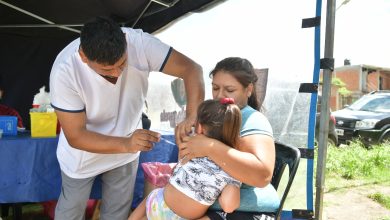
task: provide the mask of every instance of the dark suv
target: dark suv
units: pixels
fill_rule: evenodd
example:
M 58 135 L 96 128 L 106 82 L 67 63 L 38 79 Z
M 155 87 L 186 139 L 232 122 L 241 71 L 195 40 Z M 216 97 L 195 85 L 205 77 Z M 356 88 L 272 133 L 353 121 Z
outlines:
M 353 139 L 358 138 L 366 145 L 369 145 L 386 141 L 390 141 L 390 91 L 381 90 L 383 91 L 375 91 L 365 95 L 346 108 L 333 112 L 336 119 L 336 130 L 338 134 L 339 142 L 346 144 Z

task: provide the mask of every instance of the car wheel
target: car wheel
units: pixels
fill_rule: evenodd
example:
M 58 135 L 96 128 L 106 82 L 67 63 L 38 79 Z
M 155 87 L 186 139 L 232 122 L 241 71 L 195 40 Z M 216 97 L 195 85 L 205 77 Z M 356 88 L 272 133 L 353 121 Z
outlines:
M 336 141 L 332 136 L 328 136 L 328 145 L 338 146 Z
M 383 143 L 387 141 L 389 144 L 390 142 L 390 132 L 388 132 L 388 133 L 384 135 L 381 141 Z

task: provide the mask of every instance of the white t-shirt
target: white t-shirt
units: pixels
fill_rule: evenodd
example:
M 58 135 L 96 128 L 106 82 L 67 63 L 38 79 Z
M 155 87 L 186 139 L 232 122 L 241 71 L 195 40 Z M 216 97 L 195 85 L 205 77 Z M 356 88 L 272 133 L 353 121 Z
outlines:
M 73 40 L 57 57 L 52 68 L 50 78 L 51 105 L 58 110 L 70 112 L 86 112 L 86 128 L 91 131 L 113 136 L 127 136 L 136 129 L 142 127 L 141 114 L 148 87 L 148 76 L 151 71 L 161 71 L 171 51 L 170 47 L 151 35 L 137 29 L 121 28 L 126 35 L 127 45 L 127 66 L 114 85 L 98 74 L 82 61 L 78 51 L 80 43 L 79 39 Z M 88 178 L 131 162 L 139 156 L 139 152 L 134 154 L 130 153 L 122 154 L 100 154 L 87 152 L 71 147 L 61 130 L 57 151 L 57 157 L 62 171 L 67 175 L 73 178 Z

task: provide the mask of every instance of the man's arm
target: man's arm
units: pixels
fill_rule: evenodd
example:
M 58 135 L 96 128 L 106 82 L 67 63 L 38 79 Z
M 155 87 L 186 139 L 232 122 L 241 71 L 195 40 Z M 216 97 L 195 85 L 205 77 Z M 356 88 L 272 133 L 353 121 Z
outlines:
M 86 117 L 85 112 L 72 113 L 56 110 L 56 113 L 68 143 L 73 147 L 78 149 L 95 153 L 135 153 L 138 151 L 148 151 L 152 149 L 154 143 L 160 141 L 160 134 L 152 131 L 141 129 L 136 129 L 130 137 L 117 137 L 105 135 L 96 132 L 88 131 L 86 128 Z
M 186 56 L 177 51 L 173 49 L 162 71 L 163 73 L 181 78 L 185 81 L 184 82 L 187 98 L 186 115 L 186 120 L 179 124 L 176 133 L 178 137 L 178 135 L 181 137 L 190 133 L 192 127 L 195 123 L 197 112 L 197 108 L 200 103 L 204 100 L 205 92 L 203 76 L 203 72 L 201 66 Z

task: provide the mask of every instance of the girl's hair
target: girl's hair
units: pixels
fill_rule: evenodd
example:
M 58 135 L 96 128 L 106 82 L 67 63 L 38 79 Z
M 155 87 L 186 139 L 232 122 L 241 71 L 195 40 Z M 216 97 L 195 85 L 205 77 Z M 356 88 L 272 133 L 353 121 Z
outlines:
M 203 126 L 206 131 L 206 136 L 222 141 L 225 144 L 232 147 L 237 146 L 238 140 L 240 136 L 241 120 L 241 115 L 240 108 L 235 104 L 223 104 L 218 100 L 207 100 L 202 102 L 198 108 L 197 117 L 197 122 Z
M 260 110 L 260 104 L 257 97 L 256 88 L 256 83 L 258 78 L 252 65 L 248 60 L 243 58 L 237 57 L 230 57 L 224 59 L 217 63 L 214 69 L 210 73 L 209 75 L 211 79 L 217 72 L 223 71 L 227 73 L 232 75 L 242 86 L 246 88 L 252 83 L 253 85 L 253 90 L 250 97 L 248 99 L 248 105 L 257 110 Z
M 84 53 L 89 60 L 94 61 L 98 63 L 103 64 L 113 65 L 123 56 L 126 51 L 126 47 L 127 43 L 125 37 L 125 35 L 118 24 L 109 18 L 103 17 L 96 17 L 96 18 L 84 24 L 81 30 L 80 39 L 80 45 Z

